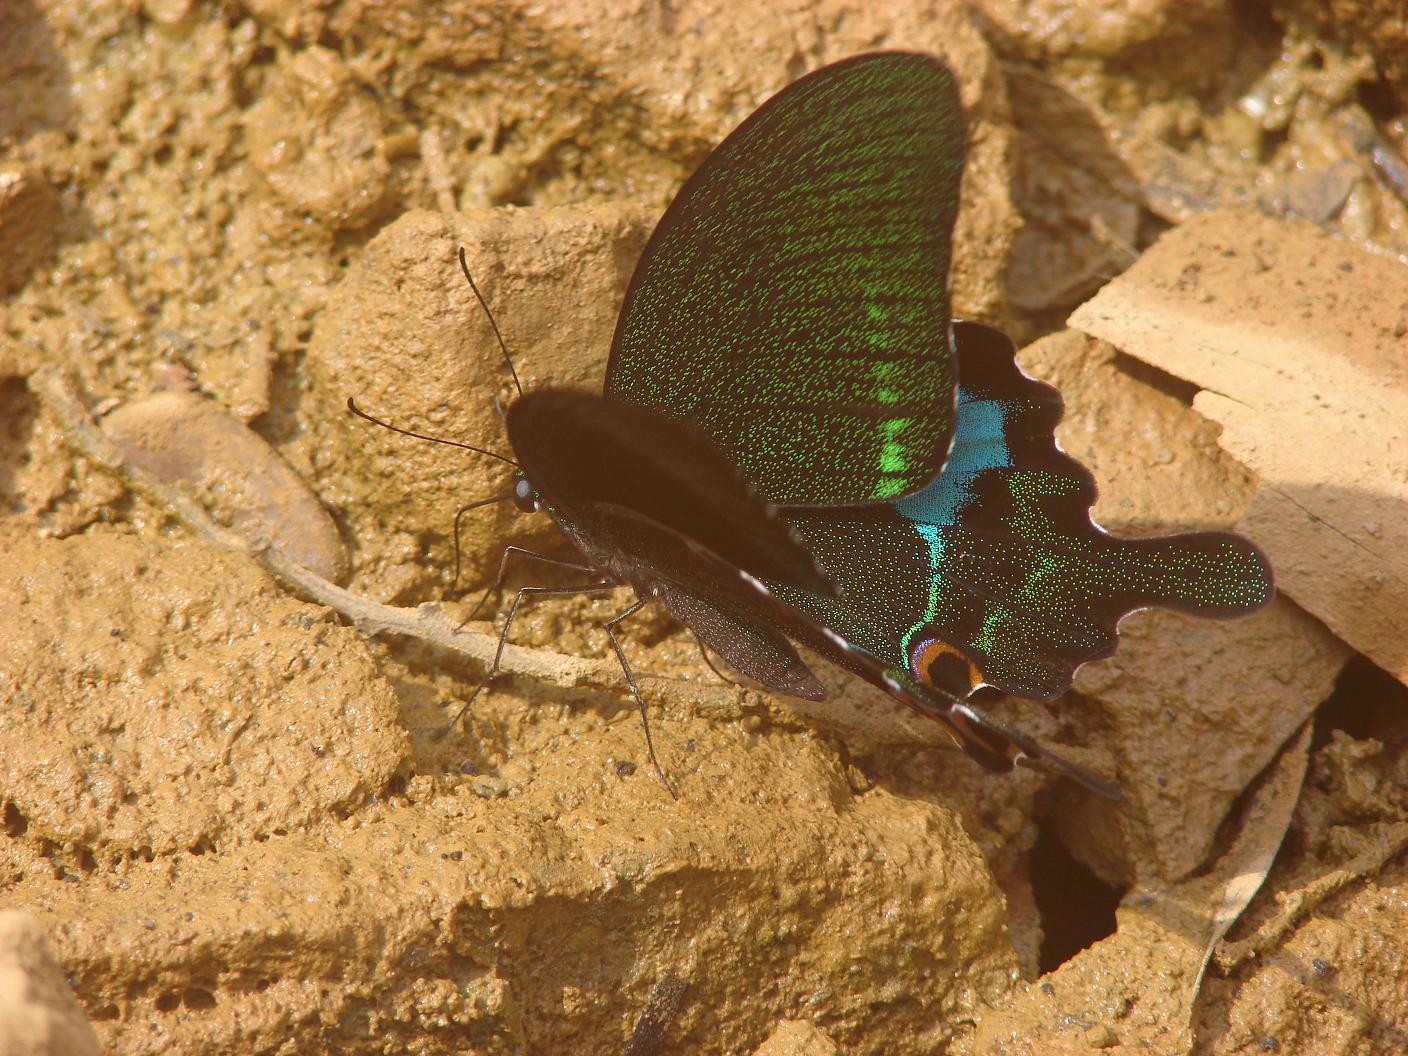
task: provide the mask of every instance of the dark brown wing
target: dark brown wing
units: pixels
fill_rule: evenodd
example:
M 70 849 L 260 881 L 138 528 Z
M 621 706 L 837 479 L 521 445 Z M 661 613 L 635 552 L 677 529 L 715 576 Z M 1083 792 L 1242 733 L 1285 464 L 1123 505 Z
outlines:
M 581 524 L 634 518 L 675 534 L 689 547 L 714 556 L 727 567 L 826 596 L 835 589 L 772 506 L 757 495 L 728 460 L 702 433 L 657 411 L 572 389 L 544 388 L 525 394 L 508 407 L 507 421 L 510 440 L 528 478 L 547 506 L 564 520 Z M 668 567 L 658 573 L 671 579 Z

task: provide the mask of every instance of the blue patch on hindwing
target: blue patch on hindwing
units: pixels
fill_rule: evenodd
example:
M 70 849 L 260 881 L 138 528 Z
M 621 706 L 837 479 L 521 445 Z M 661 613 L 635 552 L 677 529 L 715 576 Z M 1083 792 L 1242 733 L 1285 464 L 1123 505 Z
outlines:
M 954 438 L 948 458 L 940 475 L 925 489 L 893 502 L 894 508 L 903 516 L 919 525 L 951 526 L 957 523 L 965 506 L 974 498 L 969 486 L 981 473 L 1012 466 L 1005 432 L 1006 408 L 1000 400 L 974 397 L 960 387 L 958 393 Z
M 954 438 L 948 458 L 940 475 L 925 489 L 893 502 L 894 509 L 910 521 L 927 548 L 929 569 L 928 602 L 924 612 L 905 635 L 903 645 L 906 655 L 912 657 L 930 643 L 926 640 L 914 644 L 912 640 L 918 631 L 935 621 L 940 600 L 940 581 L 945 560 L 944 529 L 958 525 L 965 509 L 976 497 L 971 485 L 985 473 L 1013 466 L 1005 431 L 1009 407 L 999 400 L 974 395 L 960 386 L 957 397 Z

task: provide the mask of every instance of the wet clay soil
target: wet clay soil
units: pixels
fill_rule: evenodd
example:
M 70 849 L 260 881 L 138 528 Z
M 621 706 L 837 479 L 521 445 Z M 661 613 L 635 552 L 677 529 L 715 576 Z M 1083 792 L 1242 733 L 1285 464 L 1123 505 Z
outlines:
M 1340 591 L 1322 608 L 1319 545 L 1268 504 L 1267 444 L 1227 443 L 1215 377 L 1154 360 L 1138 342 L 1064 327 L 1069 313 L 1121 274 L 1133 330 L 1154 317 L 1142 291 L 1178 289 L 1231 326 L 1239 320 L 1238 231 L 1256 225 L 1266 265 L 1324 266 L 1347 293 L 1256 303 L 1266 328 L 1302 312 L 1305 341 L 1408 354 L 1404 330 L 1364 306 L 1408 305 L 1402 32 L 1379 4 L 931 2 L 470 4 L 152 0 L 5 0 L 0 5 L 0 910 L 0 1022 L 25 1025 L 14 1051 L 97 1051 L 119 1052 L 657 1053 L 1387 1053 L 1408 1051 L 1408 694 Z M 1124 621 L 1120 653 L 1081 670 L 1073 691 L 1050 707 L 1004 700 L 993 711 L 1117 774 L 1130 803 L 1119 809 L 1034 770 L 991 777 L 874 690 L 820 666 L 831 697 L 820 705 L 720 687 L 685 631 L 649 611 L 627 626 L 627 650 L 648 688 L 654 739 L 678 800 L 656 781 L 625 689 L 502 678 L 442 737 L 482 668 L 423 642 L 366 635 L 81 449 L 41 380 L 56 368 L 131 463 L 181 487 L 256 548 L 276 547 L 361 598 L 467 616 L 509 543 L 571 558 L 547 522 L 497 505 L 465 516 L 454 581 L 454 512 L 508 486 L 501 463 L 380 431 L 346 414 L 347 397 L 408 427 L 504 451 L 496 401 L 513 393 L 489 324 L 458 274 L 460 246 L 506 337 L 524 384 L 598 385 L 621 297 L 654 219 L 706 151 L 770 93 L 824 62 L 885 46 L 942 54 L 958 75 L 972 128 L 953 273 L 956 309 L 1020 337 L 1023 369 L 1062 388 L 1068 407 L 1058 437 L 1100 480 L 1097 521 L 1124 534 L 1229 526 L 1274 540 L 1288 590 L 1261 614 L 1228 624 L 1144 611 Z M 555 655 L 609 657 L 603 624 L 630 602 L 620 593 L 535 606 L 515 625 L 514 642 Z M 1387 586 L 1370 609 L 1377 626 L 1404 626 Z M 570 583 L 570 575 L 521 566 L 514 582 Z M 1380 576 L 1345 546 L 1344 575 Z

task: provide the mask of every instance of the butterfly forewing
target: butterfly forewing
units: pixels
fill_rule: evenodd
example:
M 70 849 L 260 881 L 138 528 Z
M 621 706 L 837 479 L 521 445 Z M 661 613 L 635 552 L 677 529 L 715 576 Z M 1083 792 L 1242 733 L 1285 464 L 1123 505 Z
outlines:
M 843 61 L 793 83 L 762 106 L 719 146 L 681 190 L 651 238 L 633 277 L 617 328 L 606 380 L 606 395 L 689 421 L 704 431 L 766 498 L 778 503 L 831 506 L 884 500 L 915 491 L 935 477 L 948 450 L 954 418 L 954 382 L 948 345 L 950 245 L 964 151 L 964 126 L 952 75 L 929 56 L 884 52 Z
M 666 531 L 679 546 L 656 557 L 655 563 L 684 561 L 690 553 L 711 556 L 713 567 L 733 569 L 729 577 L 736 580 L 740 571 L 788 583 L 811 594 L 827 595 L 835 591 L 811 554 L 798 543 L 792 530 L 743 480 L 722 453 L 695 429 L 655 411 L 564 388 L 544 388 L 527 393 L 510 405 L 506 418 L 511 442 L 528 477 L 541 494 L 549 510 L 567 529 L 576 524 L 616 564 L 645 567 L 647 556 L 632 552 Z M 672 569 L 659 567 L 654 573 L 668 577 Z M 641 537 L 632 545 L 633 525 Z

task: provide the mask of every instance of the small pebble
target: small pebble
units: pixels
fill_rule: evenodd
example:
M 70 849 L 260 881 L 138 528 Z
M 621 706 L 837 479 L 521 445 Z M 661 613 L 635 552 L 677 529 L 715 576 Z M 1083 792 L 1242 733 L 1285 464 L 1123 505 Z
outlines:
M 54 248 L 59 214 L 58 196 L 51 186 L 39 175 L 26 166 L 4 162 L 0 167 L 0 254 L 0 295 L 10 293 L 25 285 L 34 271 L 51 256 Z
M 487 800 L 497 799 L 507 794 L 508 788 L 507 782 L 502 779 L 492 775 L 482 775 L 475 779 L 470 786 L 475 795 Z
M 1085 1040 L 1092 1048 L 1113 1048 L 1119 1044 L 1119 1037 L 1112 1027 L 1107 1024 L 1101 1023 L 1085 1031 Z
M 190 484 L 219 517 L 250 540 L 264 539 L 306 568 L 335 583 L 346 579 L 349 559 L 335 523 L 305 482 L 262 437 L 214 402 L 191 392 L 173 390 L 134 400 L 118 408 L 102 420 L 103 430 L 132 462 L 165 482 Z

